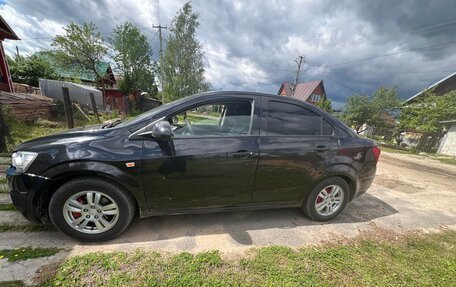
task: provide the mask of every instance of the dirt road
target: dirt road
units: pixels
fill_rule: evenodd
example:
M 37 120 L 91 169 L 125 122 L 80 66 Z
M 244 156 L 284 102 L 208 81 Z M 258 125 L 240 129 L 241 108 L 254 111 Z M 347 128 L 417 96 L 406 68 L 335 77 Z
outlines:
M 284 245 L 294 247 L 321 242 L 342 236 L 351 237 L 356 236 L 361 231 L 371 231 L 380 228 L 401 232 L 412 230 L 432 231 L 443 227 L 456 229 L 456 166 L 407 155 L 387 153 L 383 152 L 378 167 L 378 173 L 373 185 L 366 194 L 354 200 L 336 220 L 325 223 L 310 222 L 298 209 L 289 209 L 197 215 L 157 217 L 134 222 L 128 230 L 118 238 L 101 244 L 80 244 L 57 232 L 15 233 L 17 232 L 0 233 L 0 249 L 5 249 L 28 246 L 55 246 L 67 249 L 70 256 L 94 251 L 121 250 L 130 250 L 138 248 L 147 248 L 168 252 L 178 252 L 182 251 L 197 252 L 205 250 L 216 249 L 227 255 L 240 253 L 252 247 L 272 245 Z

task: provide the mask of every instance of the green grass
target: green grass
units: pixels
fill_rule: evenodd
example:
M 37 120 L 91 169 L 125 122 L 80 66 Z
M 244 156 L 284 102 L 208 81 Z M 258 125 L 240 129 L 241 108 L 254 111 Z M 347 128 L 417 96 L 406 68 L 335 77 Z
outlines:
M 433 157 L 433 159 L 435 159 L 443 163 L 449 164 L 456 165 L 456 158 L 447 158 L 437 157 Z
M 59 248 L 41 248 L 23 247 L 25 248 L 7 249 L 0 250 L 0 259 L 7 258 L 9 262 L 19 261 L 24 260 L 50 256 L 54 255 L 59 252 Z
M 55 123 L 46 121 L 42 121 L 34 123 L 27 123 L 23 122 L 15 121 L 10 128 L 11 135 L 14 141 L 14 146 L 21 143 L 35 138 L 44 136 L 56 133 L 64 130 L 67 128 L 61 123 Z
M 53 230 L 51 226 L 43 225 L 14 225 L 4 224 L 0 224 L 0 233 L 3 232 L 35 232 L 48 231 Z
M 138 250 L 134 252 L 95 253 L 69 258 L 60 266 L 53 277 L 47 280 L 42 286 L 80 286 L 84 285 L 97 286 L 456 286 L 456 231 L 446 231 L 435 234 L 411 235 L 397 239 L 393 236 L 388 240 L 371 239 L 357 240 L 344 245 L 326 245 L 315 247 L 305 247 L 299 250 L 276 246 L 254 249 L 241 258 L 223 260 L 217 251 L 206 252 L 193 255 L 185 252 L 170 257 L 156 252 L 149 252 Z
M 0 287 L 20 287 L 27 286 L 21 281 L 17 280 L 15 281 L 8 281 L 0 282 Z
M 396 148 L 392 148 L 384 146 L 380 146 L 380 148 L 383 152 L 384 151 L 392 153 L 410 154 L 414 154 L 410 151 L 405 149 Z
M 433 153 L 429 153 L 424 155 L 417 154 L 417 152 L 413 152 L 409 150 L 397 148 L 393 148 L 384 146 L 382 146 L 379 148 L 383 151 L 392 153 L 396 153 L 414 155 L 425 158 L 434 159 L 446 164 L 456 165 L 456 158 L 452 158 L 452 157 L 438 155 Z
M 11 204 L 0 204 L 0 211 L 11 211 L 16 210 L 15 206 L 14 205 L 10 203 Z
M 7 179 L 6 178 L 2 176 L 1 178 L 0 176 L 0 184 L 7 184 Z

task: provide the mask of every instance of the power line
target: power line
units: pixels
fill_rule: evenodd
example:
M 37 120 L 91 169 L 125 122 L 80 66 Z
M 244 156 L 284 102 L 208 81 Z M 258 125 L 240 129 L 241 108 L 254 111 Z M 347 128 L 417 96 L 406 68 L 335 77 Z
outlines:
M 431 30 L 429 31 L 436 30 L 445 29 L 450 28 L 454 26 L 456 26 L 456 21 L 450 21 L 448 22 L 442 22 L 438 24 L 428 25 L 430 26 L 425 26 L 412 30 L 407 31 L 404 33 L 414 33 L 425 30 Z
M 349 64 L 367 61 L 378 59 L 401 54 L 406 53 L 433 48 L 442 46 L 449 45 L 456 43 L 456 41 L 449 41 L 451 42 L 441 43 L 437 44 L 428 46 L 411 49 L 382 55 L 365 58 L 349 61 L 332 64 L 327 65 L 332 67 Z

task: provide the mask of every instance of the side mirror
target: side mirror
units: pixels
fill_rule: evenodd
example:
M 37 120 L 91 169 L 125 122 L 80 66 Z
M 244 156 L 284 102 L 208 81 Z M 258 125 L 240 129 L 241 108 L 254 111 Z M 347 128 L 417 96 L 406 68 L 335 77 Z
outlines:
M 173 135 L 171 126 L 169 122 L 167 121 L 160 121 L 153 125 L 152 129 L 152 133 L 151 133 L 154 138 L 160 140 L 167 141 L 171 140 L 172 136 Z

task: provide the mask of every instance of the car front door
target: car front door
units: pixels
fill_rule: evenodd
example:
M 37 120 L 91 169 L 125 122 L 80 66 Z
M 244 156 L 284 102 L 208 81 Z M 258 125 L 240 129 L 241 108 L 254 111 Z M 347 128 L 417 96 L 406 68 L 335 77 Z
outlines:
M 143 184 L 148 202 L 152 210 L 230 207 L 238 206 L 250 203 L 252 199 L 253 186 L 259 151 L 259 112 L 258 99 L 254 96 L 237 96 L 233 95 L 214 98 L 183 107 L 173 113 L 166 115 L 165 119 L 171 123 L 174 135 L 170 141 L 161 141 L 152 138 L 144 141 L 142 166 L 143 174 Z
M 303 104 L 292 102 L 284 102 L 264 97 L 262 102 L 263 110 L 262 116 L 260 154 L 253 196 L 253 203 L 272 203 L 295 204 L 301 200 L 315 180 L 320 177 L 326 168 L 331 165 L 331 160 L 337 153 L 339 147 L 337 139 L 334 135 L 334 129 L 322 116 L 308 108 Z

